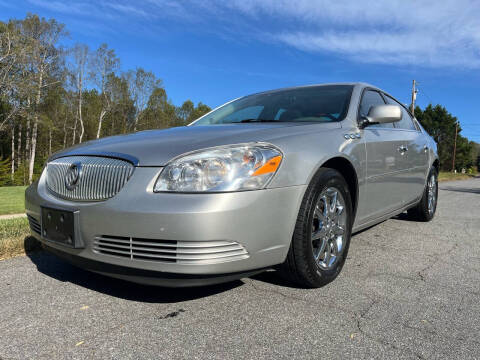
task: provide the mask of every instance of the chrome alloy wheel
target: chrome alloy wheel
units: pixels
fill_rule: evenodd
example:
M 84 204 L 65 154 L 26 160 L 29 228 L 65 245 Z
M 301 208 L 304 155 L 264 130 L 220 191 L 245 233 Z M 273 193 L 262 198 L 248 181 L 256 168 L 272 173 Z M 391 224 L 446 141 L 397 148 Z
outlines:
M 429 178 L 427 186 L 428 198 L 428 210 L 430 215 L 434 214 L 437 198 L 437 185 L 436 176 L 435 174 L 431 174 L 430 178 Z
M 347 214 L 345 208 L 345 201 L 340 191 L 334 187 L 329 187 L 321 192 L 315 207 L 312 223 L 311 238 L 314 258 L 318 266 L 325 270 L 333 268 L 343 251 L 345 246 L 344 238 L 347 220 Z

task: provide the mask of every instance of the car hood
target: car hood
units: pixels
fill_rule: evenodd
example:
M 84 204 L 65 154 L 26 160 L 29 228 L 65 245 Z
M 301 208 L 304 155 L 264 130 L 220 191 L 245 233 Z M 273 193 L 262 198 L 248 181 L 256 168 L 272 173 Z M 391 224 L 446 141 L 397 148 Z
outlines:
M 313 125 L 298 123 L 256 123 L 254 124 L 238 124 L 178 127 L 169 129 L 144 131 L 126 135 L 113 136 L 80 144 L 52 155 L 51 159 L 67 156 L 78 155 L 104 155 L 128 159 L 138 166 L 165 166 L 172 158 L 188 152 L 216 146 L 254 142 L 266 141 L 298 132 L 291 129 L 309 128 Z M 334 124 L 314 124 L 317 129 L 324 128 L 339 127 L 338 123 Z

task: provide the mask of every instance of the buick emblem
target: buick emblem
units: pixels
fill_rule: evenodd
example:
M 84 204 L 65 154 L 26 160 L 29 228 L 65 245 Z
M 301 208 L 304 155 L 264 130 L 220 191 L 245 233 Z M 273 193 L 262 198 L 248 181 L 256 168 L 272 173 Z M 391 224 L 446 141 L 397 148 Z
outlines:
M 80 176 L 81 176 L 82 166 L 80 162 L 76 162 L 71 164 L 69 168 L 67 170 L 65 177 L 65 185 L 67 189 L 71 191 L 76 187 L 79 182 Z

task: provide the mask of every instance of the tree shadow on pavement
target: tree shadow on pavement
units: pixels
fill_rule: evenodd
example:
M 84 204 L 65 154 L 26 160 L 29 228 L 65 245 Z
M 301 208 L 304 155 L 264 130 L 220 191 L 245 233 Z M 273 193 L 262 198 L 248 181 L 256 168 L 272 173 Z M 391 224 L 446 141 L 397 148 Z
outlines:
M 109 277 L 79 268 L 45 251 L 36 251 L 34 252 L 27 252 L 27 255 L 41 273 L 62 282 L 68 282 L 98 292 L 127 300 L 151 303 L 173 303 L 197 299 L 207 297 L 227 291 L 243 285 L 244 283 L 239 280 L 223 284 L 199 287 L 183 288 L 169 288 L 154 286 L 143 285 Z
M 480 194 L 480 188 L 467 188 L 449 187 L 440 187 L 440 190 L 454 192 L 471 193 L 476 194 Z

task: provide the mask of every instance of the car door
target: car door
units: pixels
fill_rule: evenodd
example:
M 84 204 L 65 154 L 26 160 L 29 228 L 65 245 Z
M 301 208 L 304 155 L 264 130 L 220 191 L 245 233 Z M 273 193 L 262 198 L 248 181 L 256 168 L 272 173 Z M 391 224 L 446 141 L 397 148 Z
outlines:
M 395 130 L 393 123 L 385 124 L 371 125 L 366 127 L 362 130 L 366 153 L 366 181 L 364 201 L 358 206 L 361 206 L 358 213 L 359 217 L 359 223 L 364 222 L 364 223 L 377 218 L 399 208 L 403 205 L 403 194 L 406 188 L 405 181 L 408 169 L 405 151 L 402 151 L 404 144 L 404 138 L 403 133 Z M 366 116 L 372 106 L 385 104 L 384 98 L 377 90 L 367 89 L 363 92 L 359 107 L 359 117 Z
M 405 106 L 389 96 L 385 94 L 385 98 L 387 103 L 400 106 L 402 111 L 402 120 L 394 124 L 397 132 L 401 133 L 404 143 L 406 151 L 405 156 L 408 166 L 407 176 L 404 180 L 408 185 L 403 195 L 403 199 L 404 203 L 409 203 L 419 198 L 423 192 L 428 169 L 428 142 L 424 135 L 420 130 L 420 126 L 416 125 L 410 113 Z

